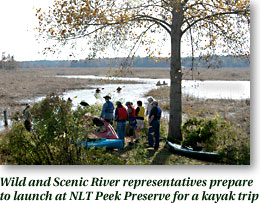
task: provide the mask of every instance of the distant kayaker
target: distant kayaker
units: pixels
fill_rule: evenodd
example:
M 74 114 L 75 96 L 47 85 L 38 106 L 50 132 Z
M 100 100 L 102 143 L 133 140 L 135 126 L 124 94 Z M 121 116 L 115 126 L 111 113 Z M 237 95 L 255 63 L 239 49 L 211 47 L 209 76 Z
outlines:
M 69 96 L 68 101 L 68 102 L 72 103 L 72 100 Z
M 116 89 L 119 94 L 122 88 L 120 87 L 119 87 Z
M 157 151 L 159 147 L 160 133 L 160 120 L 162 111 L 160 107 L 159 108 L 158 103 L 157 101 L 153 101 L 152 103 L 153 107 L 149 115 L 149 126 L 148 138 L 148 142 L 149 146 L 147 147 L 154 147 L 154 150 Z M 154 137 L 155 139 L 155 145 L 154 142 Z
M 111 97 L 107 95 L 104 97 L 102 98 L 104 98 L 106 102 L 103 105 L 101 113 L 100 118 L 102 118 L 108 122 L 112 125 L 113 123 L 113 118 L 114 106 L 112 102 L 110 101 Z
M 117 107 L 115 111 L 115 119 L 117 126 L 117 134 L 119 138 L 120 139 L 124 140 L 125 139 L 126 127 L 127 115 L 127 111 L 125 107 L 124 107 L 120 101 L 117 101 L 116 103 Z
M 96 90 L 97 95 L 98 94 L 102 91 L 98 88 Z

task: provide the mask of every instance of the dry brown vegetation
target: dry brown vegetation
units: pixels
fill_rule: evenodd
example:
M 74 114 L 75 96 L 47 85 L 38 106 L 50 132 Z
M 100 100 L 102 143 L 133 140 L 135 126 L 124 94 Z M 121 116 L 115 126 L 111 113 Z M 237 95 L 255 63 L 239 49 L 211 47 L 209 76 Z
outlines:
M 9 108 L 9 115 L 16 110 L 21 110 L 24 103 L 17 102 L 20 100 L 32 98 L 45 95 L 52 92 L 61 93 L 68 90 L 77 89 L 84 89 L 89 88 L 93 85 L 104 83 L 120 83 L 124 81 L 112 81 L 84 79 L 58 78 L 54 76 L 59 75 L 88 75 L 105 76 L 109 74 L 112 75 L 116 72 L 116 68 L 109 72 L 109 68 L 26 68 L 22 69 L 17 69 L 8 71 L 4 70 L 0 70 L 0 109 Z M 195 78 L 203 80 L 250 80 L 250 69 L 200 69 L 195 71 Z M 134 68 L 126 73 L 127 77 L 154 78 L 169 78 L 169 68 Z M 183 69 L 183 79 L 191 79 L 191 71 L 187 69 Z M 0 119 L 2 119 L 2 114 L 0 114 Z M 198 70 L 200 73 L 198 76 Z
M 2 109 L 10 108 L 8 112 L 9 115 L 18 110 L 21 110 L 21 106 L 25 106 L 24 102 L 18 102 L 23 99 L 30 99 L 35 97 L 44 96 L 50 93 L 61 93 L 69 90 L 78 89 L 89 89 L 92 85 L 96 85 L 110 83 L 130 83 L 126 81 L 103 80 L 83 79 L 74 79 L 70 78 L 54 77 L 57 75 L 73 75 L 71 74 L 79 75 L 94 74 L 98 73 L 101 75 L 104 71 L 104 76 L 108 69 L 101 71 L 96 72 L 95 69 L 91 69 L 91 71 L 86 71 L 89 69 L 63 69 L 55 68 L 33 69 L 26 69 L 4 70 L 0 70 L 0 109 L 1 113 L 0 115 L 0 119 L 2 119 Z
M 194 76 L 196 80 L 250 80 L 250 68 L 243 68 L 239 69 L 235 68 L 223 68 L 209 69 L 201 68 L 194 70 Z M 153 78 L 170 78 L 170 68 L 132 68 L 124 75 L 128 77 Z M 61 69 L 55 68 L 57 69 L 45 69 L 46 73 L 49 72 L 52 76 L 53 74 L 64 75 L 85 75 L 85 74 L 101 76 L 106 76 L 109 72 L 109 68 L 81 68 L 65 69 Z M 183 79 L 188 80 L 192 79 L 192 74 L 191 70 L 187 68 L 183 68 Z M 113 75 L 118 69 L 115 68 L 109 73 Z M 42 68 L 40 72 L 43 72 Z
M 182 102 L 183 106 L 183 115 L 184 119 L 190 116 L 194 117 L 203 118 L 213 118 L 217 113 L 225 120 L 238 125 L 238 127 L 245 131 L 250 136 L 250 99 L 244 100 L 217 99 L 199 99 L 189 96 L 183 96 Z M 169 110 L 170 103 L 169 102 L 169 87 L 163 87 L 161 88 L 152 90 L 147 93 L 147 96 L 152 96 L 157 99 L 160 103 L 161 107 L 165 110 Z
M 250 69 L 223 68 L 209 69 L 199 68 L 201 69 L 195 69 L 194 72 L 194 79 L 197 80 L 250 80 Z M 134 76 L 138 77 L 147 78 L 170 78 L 170 69 L 168 68 L 134 68 L 133 71 Z M 183 79 L 186 80 L 191 80 L 192 78 L 192 73 L 190 69 L 186 68 L 182 69 L 183 75 Z

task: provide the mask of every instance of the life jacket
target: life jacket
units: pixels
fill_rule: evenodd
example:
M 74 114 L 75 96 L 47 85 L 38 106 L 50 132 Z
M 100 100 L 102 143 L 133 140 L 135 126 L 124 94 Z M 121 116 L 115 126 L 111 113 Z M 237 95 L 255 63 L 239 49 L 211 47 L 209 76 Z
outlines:
M 135 108 L 131 105 L 132 106 L 128 106 L 128 109 L 132 108 L 130 109 L 132 109 L 132 113 L 129 113 L 129 117 L 136 117 L 136 115 Z
M 127 118 L 127 110 L 123 107 L 117 108 L 118 110 L 118 118 L 119 122 L 121 120 L 126 120 Z
M 114 109 L 114 106 L 112 102 L 109 101 L 105 103 L 107 103 L 107 106 L 105 110 L 105 113 L 113 113 Z
M 139 106 L 139 111 L 136 116 L 137 117 L 139 117 L 144 118 L 145 112 L 145 110 L 143 106 Z

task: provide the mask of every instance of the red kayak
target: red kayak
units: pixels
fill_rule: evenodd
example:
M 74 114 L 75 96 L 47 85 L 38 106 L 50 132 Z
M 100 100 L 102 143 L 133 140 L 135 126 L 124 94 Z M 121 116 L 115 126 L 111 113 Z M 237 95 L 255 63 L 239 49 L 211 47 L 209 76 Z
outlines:
M 97 127 L 93 132 L 93 134 L 100 138 L 113 139 L 118 139 L 118 138 L 117 134 L 112 126 L 106 121 L 105 120 L 95 116 L 85 115 L 86 121 L 87 119 L 87 123 L 88 127 L 92 123 Z

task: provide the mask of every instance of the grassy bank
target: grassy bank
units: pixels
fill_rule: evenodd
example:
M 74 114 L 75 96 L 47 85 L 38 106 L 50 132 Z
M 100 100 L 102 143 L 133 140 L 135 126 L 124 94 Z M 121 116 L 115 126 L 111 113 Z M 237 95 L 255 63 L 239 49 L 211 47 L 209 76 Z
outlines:
M 249 164 L 250 162 L 249 156 L 250 134 L 250 99 L 244 100 L 227 100 L 223 99 L 219 100 L 215 99 L 200 99 L 189 96 L 183 96 L 182 103 L 182 107 L 183 125 L 187 122 L 191 123 L 190 127 L 186 128 L 190 134 L 192 132 L 200 135 L 202 133 L 197 133 L 205 128 L 210 128 L 208 134 L 213 130 L 217 132 L 216 139 L 208 143 L 209 146 L 217 141 L 217 148 L 223 148 L 225 152 L 229 152 L 229 156 L 232 157 L 242 158 L 242 163 Z M 157 100 L 164 111 L 169 111 L 170 106 L 169 97 L 169 87 L 163 87 L 158 89 L 152 90 L 147 93 L 147 96 L 153 96 Z M 210 125 L 209 127 L 197 126 L 196 121 L 204 123 L 208 121 Z M 216 121 L 216 130 L 214 130 L 214 124 Z M 184 132 L 183 133 L 184 139 L 187 139 Z M 224 148 L 225 144 L 228 147 Z M 175 157 L 176 155 L 172 155 L 170 156 Z M 243 158 L 246 154 L 247 156 Z M 217 115 L 217 119 L 215 119 Z
M 25 104 L 17 101 L 24 99 L 29 99 L 45 95 L 51 93 L 62 93 L 69 90 L 82 89 L 86 89 L 91 88 L 92 85 L 98 85 L 108 83 L 133 83 L 135 82 L 123 81 L 113 81 L 103 80 L 62 78 L 62 77 L 57 78 L 56 75 L 94 75 L 99 76 L 114 75 L 117 69 L 99 68 L 27 68 L 19 69 L 7 71 L 5 70 L 0 70 L 0 110 L 8 109 L 8 116 L 17 111 L 21 111 Z M 195 78 L 203 80 L 250 80 L 250 69 L 200 69 L 195 71 Z M 169 69 L 165 68 L 133 68 L 123 76 L 131 77 L 150 78 L 169 78 Z M 183 69 L 183 79 L 191 79 L 191 71 L 188 69 Z M 0 121 L 4 117 L 0 114 Z
M 202 118 L 212 118 L 217 113 L 228 122 L 235 123 L 249 135 L 250 135 L 250 99 L 244 100 L 219 99 L 200 99 L 189 96 L 183 96 L 182 101 L 182 105 L 183 115 L 184 119 L 193 117 Z M 170 104 L 169 93 L 170 90 L 169 87 L 163 87 L 161 88 L 152 90 L 147 93 L 146 96 L 152 96 L 156 99 L 158 99 L 163 109 L 169 111 Z
M 147 140 L 148 126 L 147 121 L 144 129 L 139 135 L 142 139 L 139 143 L 132 146 L 127 146 L 130 138 L 126 136 L 125 148 L 120 150 L 106 150 L 102 149 L 94 150 L 86 150 L 82 147 L 73 143 L 73 141 L 81 140 L 85 141 L 90 135 L 91 129 L 87 127 L 83 116 L 87 113 L 97 115 L 100 113 L 100 107 L 78 107 L 76 111 L 71 110 L 71 104 L 67 101 L 65 101 L 54 95 L 48 97 L 43 101 L 35 104 L 31 109 L 33 126 L 31 132 L 26 131 L 23 124 L 23 119 L 21 115 L 16 118 L 11 131 L 0 132 L 0 164 L 43 164 L 50 165 L 65 164 L 69 165 L 74 164 L 97 164 L 102 165 L 106 164 L 129 165 L 142 165 L 146 164 L 157 165 L 172 165 L 193 164 L 202 165 L 215 163 L 206 162 L 172 154 L 167 150 L 164 139 L 161 140 L 159 150 L 155 152 L 154 150 L 145 148 Z M 161 136 L 165 139 L 166 133 L 164 129 L 166 124 L 162 120 Z
M 70 75 L 73 73 L 78 75 L 91 74 L 95 74 L 94 69 L 69 69 L 48 68 L 44 69 L 17 69 L 8 71 L 4 70 L 0 70 L 0 112 L 1 110 L 0 119 L 1 121 L 3 117 L 2 114 L 2 109 L 8 109 L 8 116 L 12 115 L 15 111 L 20 111 L 24 108 L 25 102 L 19 102 L 20 100 L 36 98 L 37 97 L 44 96 L 51 93 L 62 93 L 69 90 L 88 89 L 95 85 L 109 84 L 132 83 L 136 83 L 134 82 L 125 81 L 119 80 L 105 80 L 83 79 L 64 78 L 60 77 L 56 77 L 56 75 Z M 104 76 L 108 70 L 107 69 L 99 72 L 100 76 L 103 72 Z
M 212 162 L 208 162 L 173 154 L 168 149 L 166 143 L 168 122 L 164 119 L 161 120 L 161 130 L 160 132 L 161 138 L 159 150 L 154 152 L 153 148 L 146 148 L 147 142 L 148 128 L 147 119 L 144 129 L 138 135 L 143 139 L 139 143 L 129 146 L 130 137 L 126 137 L 125 149 L 106 150 L 102 149 L 96 150 L 86 150 L 82 147 L 72 142 L 75 141 L 87 140 L 91 134 L 91 129 L 87 127 L 84 118 L 84 114 L 99 115 L 102 106 L 80 107 L 76 110 L 71 110 L 71 103 L 62 99 L 55 95 L 48 97 L 41 102 L 34 104 L 31 110 L 33 127 L 31 132 L 26 131 L 23 124 L 23 119 L 21 115 L 17 115 L 11 131 L 0 132 L 0 164 L 46 164 L 50 165 L 65 164 L 69 165 L 74 164 L 91 164 L 144 165 L 200 165 L 219 164 Z M 225 160 L 221 160 L 221 164 L 249 164 L 250 160 L 248 159 L 249 151 L 249 135 L 245 137 L 244 131 L 240 131 L 238 127 L 225 121 L 213 118 L 209 120 L 213 126 L 213 132 L 216 137 L 206 143 L 206 149 L 218 150 L 225 155 Z M 192 112 L 186 113 L 188 117 L 205 118 L 205 115 L 197 115 Z
M 104 81 L 84 79 L 76 79 L 56 78 L 55 75 L 94 75 L 103 76 L 107 74 L 108 69 L 101 69 L 19 69 L 12 71 L 0 71 L 0 110 L 7 107 L 9 108 L 8 113 L 11 114 L 17 111 L 21 112 L 24 104 L 17 102 L 22 99 L 26 99 L 45 95 L 52 92 L 61 93 L 68 90 L 77 89 L 84 89 L 93 85 L 104 83 L 121 83 L 124 81 Z M 250 100 L 214 100 L 198 99 L 184 95 L 183 100 L 183 121 L 194 117 L 199 119 L 212 118 L 218 113 L 225 121 L 235 125 L 236 129 L 246 134 L 248 142 L 250 135 Z M 159 151 L 156 152 L 151 149 L 145 149 L 144 147 L 147 140 L 147 126 L 143 133 L 143 142 L 130 148 L 129 146 L 122 150 L 112 150 L 107 152 L 110 154 L 116 156 L 116 158 L 106 155 L 107 160 L 113 162 L 120 164 L 142 164 L 171 165 L 194 164 L 196 165 L 215 164 L 213 163 L 201 161 L 173 154 L 168 151 L 165 144 L 165 140 L 161 140 Z M 236 69 L 233 75 L 230 69 L 226 70 L 206 70 L 204 78 L 208 77 L 213 80 L 223 79 L 228 80 L 249 80 L 249 69 L 245 70 Z M 128 77 L 165 78 L 169 77 L 169 69 L 136 69 Z M 152 96 L 158 100 L 161 106 L 165 111 L 169 110 L 169 87 L 162 87 L 162 88 L 150 91 L 147 95 Z M 73 146 L 69 147 L 71 161 L 65 161 L 70 163 L 76 154 L 83 154 L 80 156 L 87 156 L 92 157 L 95 152 L 86 153 L 85 151 L 79 149 L 75 152 Z M 51 143 L 52 149 L 56 144 L 60 149 L 53 148 L 54 153 L 59 150 L 60 151 L 58 157 L 65 159 L 62 154 L 62 148 L 67 144 L 67 140 L 62 141 L 61 147 L 54 139 Z M 15 130 L 23 134 L 30 141 L 31 136 L 26 133 L 21 122 Z M 167 134 L 167 121 L 161 121 L 162 133 L 162 138 L 166 138 Z M 84 160 L 80 161 L 76 159 L 74 162 L 78 164 L 88 164 L 95 161 Z M 6 138 L 6 135 L 10 136 L 11 133 L 3 132 L 0 135 L 0 139 Z M 190 78 L 190 71 L 187 70 L 187 74 L 183 74 L 185 80 Z M 49 151 L 44 145 L 42 148 L 42 156 Z M 96 153 L 99 155 L 108 153 L 101 151 Z M 35 142 L 31 147 L 35 150 Z M 72 118 L 81 116 L 79 115 L 73 115 Z M 45 162 L 50 162 L 48 157 Z M 55 138 L 59 137 L 61 135 L 56 135 Z M 3 161 L 8 163 L 8 159 Z M 16 135 L 15 131 L 12 136 Z M 1 153 L 0 160 L 3 155 Z M 3 116 L 0 116 L 1 121 Z M 22 139 L 23 137 L 17 138 Z

